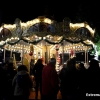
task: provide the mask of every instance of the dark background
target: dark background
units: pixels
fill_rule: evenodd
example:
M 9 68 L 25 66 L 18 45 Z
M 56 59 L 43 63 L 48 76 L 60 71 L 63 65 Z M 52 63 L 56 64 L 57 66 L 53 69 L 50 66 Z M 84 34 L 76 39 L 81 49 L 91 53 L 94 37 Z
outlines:
M 25 22 L 33 19 L 39 17 L 37 16 L 46 15 L 52 16 L 55 20 L 60 21 L 62 21 L 64 17 L 69 17 L 73 23 L 76 22 L 82 22 L 87 21 L 91 26 L 91 27 L 99 29 L 100 25 L 100 17 L 99 10 L 100 8 L 99 1 L 95 1 L 95 0 L 88 2 L 90 1 L 84 0 L 79 0 L 81 1 L 74 0 L 76 1 L 70 0 L 56 0 L 58 1 L 50 0 L 45 1 L 41 0 L 22 0 L 24 1 L 18 0 L 1 0 L 0 3 L 0 24 L 5 23 L 13 24 L 16 18 L 18 18 L 22 20 L 22 22 Z
M 12 58 L 14 53 L 15 55 L 16 61 L 20 61 L 21 60 L 20 53 L 14 52 L 12 52 L 12 56 Z M 6 50 L 5 55 L 5 62 L 9 61 L 10 57 L 10 53 L 11 53 L 10 51 Z M 4 52 L 0 52 L 0 62 L 2 62 L 4 58 Z

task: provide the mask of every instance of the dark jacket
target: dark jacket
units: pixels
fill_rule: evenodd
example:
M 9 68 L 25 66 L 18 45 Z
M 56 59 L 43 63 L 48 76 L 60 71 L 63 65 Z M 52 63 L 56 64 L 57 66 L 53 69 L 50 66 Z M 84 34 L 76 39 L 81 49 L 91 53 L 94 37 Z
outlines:
M 28 95 L 30 94 L 30 89 L 32 88 L 33 84 L 33 83 L 27 71 L 19 71 L 15 76 L 13 80 L 12 85 L 14 89 L 14 96 Z M 27 83 L 27 87 L 23 88 L 19 87 L 17 79 L 18 75 L 27 75 L 28 77 L 27 81 L 26 80 L 25 85 Z M 23 83 L 23 85 L 24 85 L 24 84 Z
M 61 91 L 62 92 L 64 92 L 65 90 L 66 94 L 70 94 L 75 93 L 76 90 L 78 86 L 77 82 L 78 84 L 77 80 L 78 82 L 77 74 L 77 70 L 73 68 L 71 69 L 70 69 L 67 67 L 63 68 L 62 67 L 61 73 L 60 71 L 59 77 L 61 81 L 60 85 Z
M 33 75 L 34 75 L 36 80 L 43 78 L 42 77 L 42 70 L 44 66 L 42 63 L 43 62 L 37 62 L 34 66 L 33 71 Z

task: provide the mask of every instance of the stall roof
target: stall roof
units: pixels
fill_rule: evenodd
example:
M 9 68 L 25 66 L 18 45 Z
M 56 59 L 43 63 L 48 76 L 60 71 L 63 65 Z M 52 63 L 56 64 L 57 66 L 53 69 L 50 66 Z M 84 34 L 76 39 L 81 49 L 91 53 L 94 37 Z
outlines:
M 62 22 L 58 22 L 45 17 L 46 16 L 40 16 L 30 21 L 24 22 L 20 22 L 22 21 L 18 18 L 16 18 L 14 24 L 3 24 L 0 28 L 0 39 L 2 43 L 0 43 L 1 46 L 3 46 L 5 42 L 9 44 L 15 44 L 21 40 L 25 41 L 26 42 L 36 44 L 42 40 L 44 40 L 50 44 L 55 44 L 62 43 L 63 40 L 65 40 L 72 43 L 78 43 L 80 42 L 86 44 L 86 45 L 90 45 L 90 43 L 86 42 L 87 40 L 92 41 L 93 41 L 94 36 L 95 32 L 95 29 L 93 29 L 89 26 L 87 22 L 79 23 L 71 23 L 70 19 L 66 17 L 67 18 L 64 18 Z

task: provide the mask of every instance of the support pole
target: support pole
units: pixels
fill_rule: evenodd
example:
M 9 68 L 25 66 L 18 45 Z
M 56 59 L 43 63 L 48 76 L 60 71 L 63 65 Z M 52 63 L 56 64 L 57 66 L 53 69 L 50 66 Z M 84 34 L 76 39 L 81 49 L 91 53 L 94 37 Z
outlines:
M 10 58 L 12 58 L 12 50 L 11 48 L 10 54 Z
M 24 53 L 24 46 L 23 44 L 22 51 L 22 63 L 23 65 Z
M 45 47 L 46 45 L 46 58 L 45 61 L 47 65 L 48 62 L 48 52 L 47 41 Z
M 3 61 L 5 64 L 5 57 L 6 51 L 4 46 L 4 61 Z
M 64 63 L 64 40 L 61 45 L 62 45 L 62 66 Z
M 70 51 L 68 51 L 69 57 L 69 61 L 70 59 Z
M 86 48 L 85 50 L 85 65 L 86 63 Z
M 88 64 L 88 49 L 87 51 L 87 66 Z

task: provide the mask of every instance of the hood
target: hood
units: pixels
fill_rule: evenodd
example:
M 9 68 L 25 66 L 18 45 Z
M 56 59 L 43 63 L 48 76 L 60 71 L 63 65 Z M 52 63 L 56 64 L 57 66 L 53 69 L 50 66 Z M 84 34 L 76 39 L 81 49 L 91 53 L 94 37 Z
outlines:
M 24 75 L 29 73 L 26 71 L 20 71 L 16 74 L 20 75 Z

